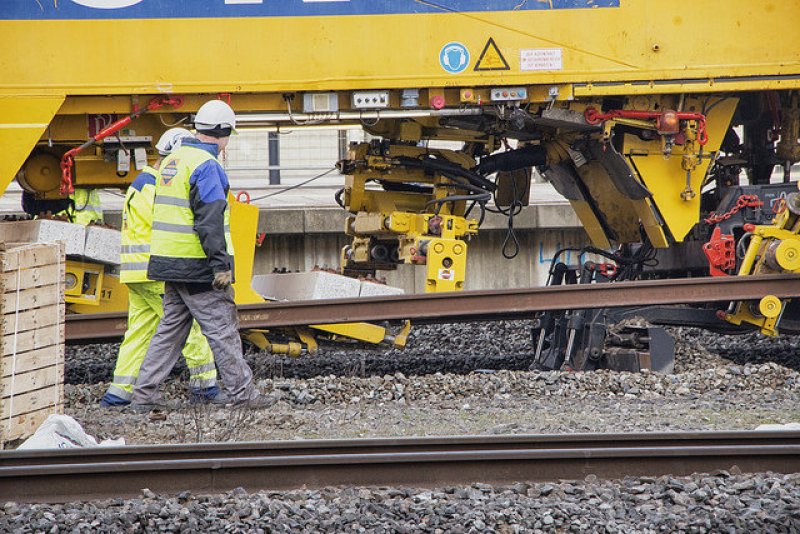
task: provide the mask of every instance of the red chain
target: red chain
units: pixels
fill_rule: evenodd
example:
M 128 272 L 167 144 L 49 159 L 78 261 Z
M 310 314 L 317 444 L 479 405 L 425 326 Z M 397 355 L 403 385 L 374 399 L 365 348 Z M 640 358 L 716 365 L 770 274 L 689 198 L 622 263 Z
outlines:
M 704 221 L 708 224 L 717 224 L 730 218 L 736 213 L 747 207 L 758 208 L 762 207 L 765 204 L 755 195 L 741 195 L 737 200 L 737 201 L 733 208 L 726 212 L 718 215 L 712 212 Z

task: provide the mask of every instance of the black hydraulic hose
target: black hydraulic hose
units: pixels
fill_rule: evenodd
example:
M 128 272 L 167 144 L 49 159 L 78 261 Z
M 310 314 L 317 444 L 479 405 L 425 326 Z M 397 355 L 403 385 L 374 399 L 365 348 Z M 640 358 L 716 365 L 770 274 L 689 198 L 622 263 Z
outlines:
M 497 187 L 495 183 L 475 172 L 453 163 L 437 160 L 430 158 L 422 159 L 418 159 L 405 156 L 398 156 L 397 161 L 404 166 L 420 168 L 431 171 L 458 176 L 465 178 L 472 184 L 488 191 L 495 191 Z
M 475 173 L 482 175 L 489 175 L 498 171 L 504 171 L 508 172 L 531 167 L 541 166 L 546 164 L 546 152 L 544 147 L 540 145 L 530 145 L 522 148 L 492 155 L 483 158 L 479 164 L 472 169 Z
M 378 181 L 385 191 L 394 192 L 402 192 L 426 194 L 432 194 L 434 190 L 432 186 L 408 183 L 400 183 L 383 180 L 378 180 Z

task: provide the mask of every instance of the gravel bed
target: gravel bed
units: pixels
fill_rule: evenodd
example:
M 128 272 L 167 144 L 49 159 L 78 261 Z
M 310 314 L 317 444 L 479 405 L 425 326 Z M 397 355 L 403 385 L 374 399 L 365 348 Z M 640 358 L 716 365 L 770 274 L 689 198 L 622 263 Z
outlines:
M 254 347 L 248 347 L 245 356 L 257 378 L 308 378 L 321 375 L 354 376 L 379 376 L 400 372 L 406 374 L 430 374 L 438 372 L 466 373 L 479 369 L 528 369 L 533 349 L 530 334 L 531 321 L 502 321 L 464 324 L 426 325 L 412 328 L 406 348 L 402 350 L 354 348 L 347 350 L 332 346 L 323 346 L 313 355 L 296 358 L 277 356 L 257 351 Z M 67 347 L 66 380 L 67 384 L 89 384 L 109 381 L 112 376 L 119 343 Z M 186 376 L 184 363 L 181 359 L 172 376 Z
M 483 370 L 466 373 L 407 374 L 399 371 L 382 375 L 327 375 L 308 378 L 260 378 L 258 388 L 279 398 L 279 403 L 267 410 L 249 410 L 187 405 L 154 418 L 124 410 L 101 409 L 98 404 L 106 383 L 67 385 L 67 413 L 79 420 L 90 434 L 103 438 L 124 437 L 128 443 L 324 438 L 465 434 L 611 432 L 751 429 L 761 424 L 782 424 L 800 421 L 798 354 L 792 338 L 766 339 L 756 336 L 722 338 L 690 329 L 674 329 L 677 344 L 675 374 L 667 375 L 652 373 L 582 372 L 511 370 Z M 177 377 L 166 384 L 165 398 L 186 399 L 186 383 Z M 750 353 L 755 363 L 742 363 Z
M 143 443 L 415 435 L 606 432 L 750 429 L 764 423 L 787 423 L 800 421 L 799 373 L 775 363 L 728 365 L 667 375 L 653 373 L 501 371 L 413 376 L 398 373 L 381 377 L 347 377 L 327 376 L 308 379 L 259 379 L 259 388 L 280 398 L 278 404 L 264 411 L 187 405 L 154 418 L 124 410 L 101 409 L 97 403 L 106 385 L 67 386 L 67 413 L 77 418 L 90 434 L 105 438 L 122 436 L 130 443 Z M 185 382 L 169 381 L 164 391 L 167 399 L 185 399 Z
M 329 488 L 317 491 L 263 492 L 251 494 L 240 488 L 223 495 L 194 495 L 186 491 L 174 497 L 160 496 L 146 489 L 138 499 L 52 505 L 22 505 L 7 501 L 0 511 L 0 530 L 6 532 L 142 532 L 146 531 L 269 532 L 471 533 L 566 532 L 645 533 L 668 532 L 797 532 L 800 528 L 800 475 L 720 473 L 688 477 L 630 478 L 616 481 L 600 481 L 592 475 L 581 481 L 494 486 L 479 484 L 463 487 L 443 487 L 432 490 L 408 488 Z
M 317 354 L 297 358 L 283 357 L 256 351 L 250 346 L 245 356 L 257 378 L 309 378 L 322 375 L 351 376 L 380 376 L 397 373 L 421 375 L 439 372 L 464 374 L 479 370 L 524 370 L 530 366 L 533 349 L 530 333 L 531 321 L 501 321 L 466 324 L 428 325 L 412 329 L 406 350 L 398 350 L 354 348 L 347 350 L 323 346 Z M 775 362 L 800 371 L 800 335 L 770 338 L 757 334 L 741 336 L 722 336 L 688 328 L 671 328 L 670 332 L 676 340 L 676 372 L 681 373 L 734 362 L 738 364 Z M 110 381 L 119 343 L 67 347 L 66 384 L 91 384 Z M 172 377 L 187 377 L 184 363 L 180 360 Z

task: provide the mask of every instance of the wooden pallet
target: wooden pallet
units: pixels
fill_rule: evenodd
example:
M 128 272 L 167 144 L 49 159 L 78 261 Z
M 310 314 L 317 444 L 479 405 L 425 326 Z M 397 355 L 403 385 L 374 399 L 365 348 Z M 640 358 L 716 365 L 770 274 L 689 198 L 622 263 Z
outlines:
M 0 243 L 0 449 L 10 442 L 30 437 L 49 415 L 64 413 L 64 296 L 65 257 L 64 244 L 42 244 Z

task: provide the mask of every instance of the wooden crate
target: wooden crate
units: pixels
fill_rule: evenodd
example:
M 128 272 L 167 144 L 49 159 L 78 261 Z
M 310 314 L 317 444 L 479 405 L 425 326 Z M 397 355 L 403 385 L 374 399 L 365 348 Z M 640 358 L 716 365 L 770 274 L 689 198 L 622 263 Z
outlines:
M 62 243 L 48 244 L 0 243 L 0 450 L 10 442 L 30 437 L 49 415 L 63 413 L 64 401 L 64 301 L 65 247 Z

